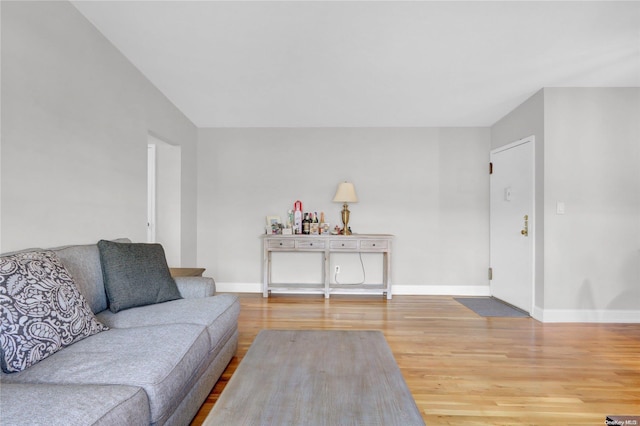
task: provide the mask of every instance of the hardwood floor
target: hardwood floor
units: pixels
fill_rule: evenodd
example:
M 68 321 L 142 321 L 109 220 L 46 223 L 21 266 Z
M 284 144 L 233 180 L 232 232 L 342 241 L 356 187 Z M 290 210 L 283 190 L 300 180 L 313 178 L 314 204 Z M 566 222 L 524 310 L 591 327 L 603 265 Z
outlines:
M 529 318 L 481 318 L 448 296 L 396 296 L 391 300 L 366 296 L 334 296 L 327 300 L 317 296 L 273 295 L 267 300 L 260 295 L 244 294 L 240 296 L 239 350 L 191 424 L 201 425 L 260 329 L 375 329 L 383 332 L 427 425 L 603 425 L 608 414 L 640 416 L 640 324 L 544 324 Z

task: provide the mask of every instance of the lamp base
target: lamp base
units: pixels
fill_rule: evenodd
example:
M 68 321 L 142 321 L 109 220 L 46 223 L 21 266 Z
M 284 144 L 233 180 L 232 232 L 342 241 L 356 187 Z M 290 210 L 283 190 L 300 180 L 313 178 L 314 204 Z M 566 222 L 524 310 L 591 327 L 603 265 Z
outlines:
M 342 235 L 351 235 L 351 232 L 348 226 L 350 213 L 347 203 L 343 204 L 343 209 L 341 213 L 342 217 L 343 226 Z

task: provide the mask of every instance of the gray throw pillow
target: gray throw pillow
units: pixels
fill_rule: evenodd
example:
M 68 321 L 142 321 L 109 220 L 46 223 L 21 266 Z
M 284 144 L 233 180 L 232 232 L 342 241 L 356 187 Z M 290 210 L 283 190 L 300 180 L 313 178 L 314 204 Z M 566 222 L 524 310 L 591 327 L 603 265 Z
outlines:
M 158 244 L 128 243 L 119 243 L 101 240 L 98 244 L 105 288 L 111 312 L 116 313 L 120 310 L 174 300 L 181 298 L 178 288 L 170 273 L 162 246 Z
M 19 253 L 0 257 L 0 358 L 2 371 L 8 373 L 21 371 L 53 354 L 63 348 L 108 328 L 98 321 L 74 283 L 68 271 L 54 252 L 38 250 Z

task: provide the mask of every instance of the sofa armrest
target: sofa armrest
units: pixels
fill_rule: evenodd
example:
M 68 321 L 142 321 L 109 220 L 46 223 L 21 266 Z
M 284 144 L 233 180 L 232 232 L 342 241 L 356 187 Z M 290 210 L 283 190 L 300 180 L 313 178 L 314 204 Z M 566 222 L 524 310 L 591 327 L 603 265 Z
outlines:
M 212 277 L 174 277 L 174 279 L 182 297 L 185 298 L 195 298 L 206 297 L 215 295 L 216 291 L 215 283 Z

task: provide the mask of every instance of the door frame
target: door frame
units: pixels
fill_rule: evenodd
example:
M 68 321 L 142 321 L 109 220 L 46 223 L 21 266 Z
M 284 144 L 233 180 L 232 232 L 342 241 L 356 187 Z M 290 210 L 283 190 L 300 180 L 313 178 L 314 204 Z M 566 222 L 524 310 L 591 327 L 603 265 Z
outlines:
M 156 243 L 156 197 L 157 195 L 156 190 L 157 181 L 156 168 L 157 148 L 155 143 L 148 142 L 147 147 L 147 243 Z
M 496 154 L 531 142 L 531 174 L 530 178 L 531 182 L 531 211 L 528 215 L 528 232 L 530 248 L 530 289 L 531 303 L 528 310 L 529 314 L 533 317 L 534 311 L 536 304 L 536 233 L 537 229 L 536 224 L 536 152 L 536 144 L 535 135 L 531 135 L 491 150 L 490 153 L 490 162 L 492 162 L 494 154 Z M 491 245 L 493 241 L 493 230 L 490 225 L 490 233 L 489 237 L 490 249 L 490 265 L 493 264 Z M 493 207 L 490 195 L 490 219 L 494 207 Z M 490 294 L 493 295 L 493 290 L 489 280 Z M 491 182 L 490 184 L 490 192 L 491 190 Z

